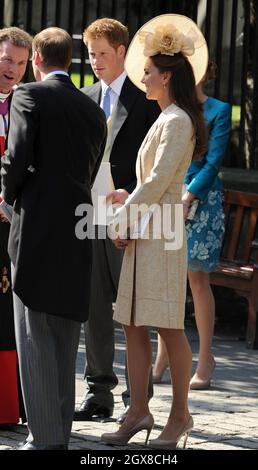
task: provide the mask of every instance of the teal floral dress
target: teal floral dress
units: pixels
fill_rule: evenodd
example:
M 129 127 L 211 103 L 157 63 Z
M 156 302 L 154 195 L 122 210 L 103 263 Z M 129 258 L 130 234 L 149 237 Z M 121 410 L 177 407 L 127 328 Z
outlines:
M 207 198 L 201 204 L 200 202 L 192 220 L 187 221 L 186 226 L 188 257 L 188 268 L 192 271 L 213 272 L 216 267 L 220 253 L 224 232 L 224 214 L 222 206 L 222 202 L 221 191 L 215 190 L 209 192 Z

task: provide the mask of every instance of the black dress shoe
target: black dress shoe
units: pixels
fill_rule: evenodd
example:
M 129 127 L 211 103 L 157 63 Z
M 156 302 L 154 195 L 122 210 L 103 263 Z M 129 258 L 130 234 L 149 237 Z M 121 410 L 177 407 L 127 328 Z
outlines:
M 130 405 L 127 405 L 122 414 L 117 418 L 116 423 L 120 425 L 124 422 L 127 416 L 129 411 Z
M 113 413 L 113 407 L 109 407 L 98 404 L 88 400 L 84 400 L 81 405 L 80 408 L 75 410 L 73 420 L 76 421 L 88 421 L 92 420 L 93 417 L 100 418 L 109 418 Z

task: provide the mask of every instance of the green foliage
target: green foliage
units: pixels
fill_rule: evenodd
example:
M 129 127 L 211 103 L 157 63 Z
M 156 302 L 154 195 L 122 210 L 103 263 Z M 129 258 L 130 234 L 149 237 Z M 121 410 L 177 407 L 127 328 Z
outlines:
M 235 124 L 235 125 L 240 123 L 240 118 L 241 110 L 240 106 L 236 105 L 233 105 L 232 108 L 232 123 Z
M 77 88 L 80 88 L 80 74 L 78 73 L 71 73 L 71 79 L 74 84 Z M 84 77 L 84 86 L 89 86 L 93 84 L 94 83 L 94 79 L 92 74 L 86 74 Z

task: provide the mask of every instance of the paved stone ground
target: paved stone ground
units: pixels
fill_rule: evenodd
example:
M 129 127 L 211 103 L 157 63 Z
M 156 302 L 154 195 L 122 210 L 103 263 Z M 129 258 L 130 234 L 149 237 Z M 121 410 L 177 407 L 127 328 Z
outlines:
M 258 449 L 258 351 L 247 350 L 244 341 L 239 339 L 232 327 L 222 325 L 217 330 L 214 340 L 214 352 L 217 364 L 214 374 L 211 389 L 206 391 L 190 391 L 190 409 L 194 419 L 194 429 L 189 438 L 187 445 L 188 449 L 201 450 L 237 450 Z M 115 399 L 115 408 L 114 417 L 103 422 L 94 421 L 88 422 L 74 422 L 72 435 L 69 449 L 92 450 L 107 450 L 112 448 L 100 442 L 100 435 L 104 432 L 111 432 L 117 429 L 115 418 L 122 412 L 123 408 L 121 393 L 124 388 L 124 356 L 125 344 L 122 329 L 116 326 L 116 347 L 115 370 L 119 378 L 119 384 L 114 391 Z M 168 415 L 171 401 L 171 390 L 168 373 L 166 372 L 163 384 L 155 385 L 154 391 L 155 395 L 151 402 L 150 407 L 155 419 L 155 426 L 151 434 L 151 438 L 157 437 L 165 423 Z M 24 440 L 27 434 L 26 426 L 18 425 L 12 430 L 0 431 L 0 450 L 11 450 L 16 448 L 18 443 Z M 79 405 L 85 391 L 85 385 L 83 381 L 84 353 L 83 335 L 82 333 L 77 363 L 76 401 Z M 187 332 L 193 352 L 193 369 L 196 365 L 198 345 L 196 332 L 191 322 L 188 321 Z M 145 431 L 133 437 L 127 449 L 144 449 Z M 152 332 L 153 351 L 156 349 L 156 335 Z

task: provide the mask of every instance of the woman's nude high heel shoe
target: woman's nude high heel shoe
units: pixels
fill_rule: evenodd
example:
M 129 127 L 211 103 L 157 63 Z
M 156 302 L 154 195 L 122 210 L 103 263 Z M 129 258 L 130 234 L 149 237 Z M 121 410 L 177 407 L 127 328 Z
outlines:
M 207 376 L 202 378 L 198 376 L 197 372 L 194 374 L 190 381 L 190 389 L 193 390 L 205 390 L 210 388 L 212 375 L 216 366 L 216 363 L 214 359 L 213 362 L 207 368 Z
M 123 432 L 119 431 L 112 433 L 106 433 L 101 436 L 101 441 L 113 445 L 126 445 L 131 438 L 137 433 L 145 429 L 147 432 L 145 443 L 147 445 L 150 433 L 153 427 L 154 423 L 153 415 L 149 414 L 142 419 L 131 428 L 123 431 Z
M 186 424 L 177 436 L 175 441 L 161 439 L 159 438 L 152 440 L 149 441 L 149 446 L 150 448 L 163 449 L 175 449 L 182 436 L 185 436 L 183 444 L 183 450 L 186 446 L 187 440 L 190 433 L 193 428 L 193 424 L 194 425 L 192 416 L 190 416 L 189 419 Z

